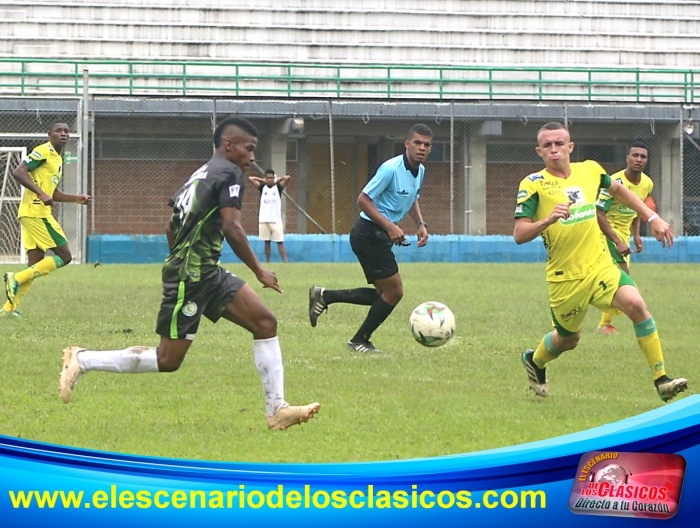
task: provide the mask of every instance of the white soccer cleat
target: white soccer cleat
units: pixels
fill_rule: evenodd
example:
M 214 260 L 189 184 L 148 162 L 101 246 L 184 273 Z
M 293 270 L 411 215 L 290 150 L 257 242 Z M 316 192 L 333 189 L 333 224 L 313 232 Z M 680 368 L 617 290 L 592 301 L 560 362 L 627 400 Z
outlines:
M 74 346 L 63 349 L 63 364 L 59 382 L 59 392 L 61 400 L 65 403 L 69 403 L 76 383 L 80 377 L 85 372 L 79 364 L 77 358 L 78 353 L 85 350 L 84 348 Z
M 320 404 L 316 402 L 303 406 L 287 406 L 277 411 L 274 415 L 266 417 L 268 428 L 272 430 L 283 430 L 295 425 L 307 422 L 315 416 L 320 411 Z
M 663 377 L 655 381 L 657 392 L 661 400 L 665 402 L 669 401 L 679 394 L 687 389 L 688 383 L 685 378 L 680 378 L 672 379 L 667 376 L 663 376 Z

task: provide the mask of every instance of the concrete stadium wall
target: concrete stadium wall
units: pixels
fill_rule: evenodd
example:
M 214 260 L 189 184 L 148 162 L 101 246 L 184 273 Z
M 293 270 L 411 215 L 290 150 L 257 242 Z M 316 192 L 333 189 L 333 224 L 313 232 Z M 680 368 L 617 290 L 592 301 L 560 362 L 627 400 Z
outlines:
M 510 236 L 506 236 L 433 235 L 426 247 L 416 248 L 414 237 L 411 246 L 396 248 L 395 253 L 399 262 L 546 262 L 546 253 L 540 239 L 518 247 Z M 162 263 L 168 252 L 167 243 L 164 235 L 89 235 L 87 247 L 88 263 Z M 356 262 L 355 257 L 350 248 L 348 235 L 291 235 L 285 235 L 285 244 L 290 262 Z M 663 248 L 654 238 L 646 238 L 643 252 L 633 257 L 635 263 L 653 262 L 658 263 L 700 263 L 700 237 L 677 237 L 673 249 Z M 250 243 L 258 258 L 264 258 L 264 244 L 258 237 L 249 236 Z M 221 263 L 236 263 L 241 262 L 225 243 Z M 279 262 L 278 248 L 272 247 L 273 262 Z

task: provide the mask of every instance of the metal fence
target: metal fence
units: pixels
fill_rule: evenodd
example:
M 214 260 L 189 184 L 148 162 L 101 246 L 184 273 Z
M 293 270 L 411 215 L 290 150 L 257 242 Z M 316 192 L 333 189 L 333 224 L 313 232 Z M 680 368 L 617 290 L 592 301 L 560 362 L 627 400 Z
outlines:
M 217 94 L 233 97 L 264 97 L 287 98 L 312 97 L 346 99 L 350 98 L 421 99 L 448 101 L 456 99 L 489 100 L 571 101 L 678 102 L 695 105 L 700 99 L 700 72 L 687 69 L 659 68 L 650 69 L 628 68 L 596 68 L 557 66 L 542 67 L 522 66 L 470 66 L 350 64 L 274 63 L 192 60 L 96 60 L 0 57 L 0 93 L 27 95 L 56 94 L 80 96 L 88 83 L 91 94 L 134 96 L 166 95 L 170 96 L 205 97 Z M 88 69 L 89 80 L 83 75 Z
M 356 196 L 383 161 L 402 152 L 408 127 L 422 121 L 434 130 L 434 142 L 420 199 L 423 215 L 434 234 L 460 233 L 494 235 L 512 233 L 515 196 L 520 179 L 543 166 L 534 149 L 537 129 L 546 121 L 567 122 L 576 145 L 572 160 L 597 159 L 611 174 L 624 168 L 627 146 L 639 138 L 651 145 L 648 173 L 655 182 L 654 196 L 661 214 L 672 221 L 676 233 L 697 235 L 700 222 L 700 141 L 693 110 L 681 105 L 578 106 L 575 112 L 565 103 L 510 102 L 498 110 L 478 102 L 399 102 L 313 100 L 305 104 L 283 100 L 166 99 L 142 97 L 126 99 L 93 96 L 87 99 L 0 99 L 0 147 L 32 147 L 46 140 L 48 125 L 55 120 L 67 121 L 73 132 L 67 151 L 62 187 L 67 192 L 88 192 L 94 201 L 88 209 L 69 204 L 55 207 L 57 215 L 80 262 L 87 234 L 162 234 L 169 215 L 167 199 L 197 167 L 212 155 L 212 128 L 225 116 L 233 114 L 251 119 L 261 132 L 257 164 L 291 176 L 284 207 L 286 233 L 348 233 L 357 216 Z M 21 254 L 15 220 L 17 187 L 9 177 L 0 209 L 0 230 L 7 241 L 0 243 L 0 260 L 16 260 Z M 259 195 L 250 185 L 244 195 L 243 224 L 248 234 L 256 234 Z M 82 129 L 91 131 L 82 142 Z
M 688 135 L 687 109 L 679 106 L 658 106 L 668 118 L 623 120 L 604 107 L 581 107 L 573 118 L 567 105 L 510 104 L 511 118 L 487 119 L 458 116 L 450 103 L 424 105 L 419 102 L 402 116 L 390 115 L 371 101 L 344 106 L 335 100 L 313 102 L 314 111 L 284 115 L 277 100 L 255 100 L 232 108 L 227 100 L 206 101 L 207 111 L 174 115 L 162 110 L 174 101 L 149 99 L 142 115 L 116 115 L 102 111 L 99 98 L 93 103 L 96 108 L 94 142 L 94 216 L 91 233 L 161 233 L 169 211 L 165 206 L 171 193 L 210 155 L 213 124 L 231 112 L 251 119 L 262 132 L 257 157 L 260 167 L 293 176 L 286 190 L 285 229 L 288 233 L 348 233 L 357 216 L 356 196 L 383 161 L 404 151 L 404 140 L 409 127 L 421 121 L 433 129 L 435 136 L 419 203 L 433 234 L 464 233 L 480 235 L 511 234 L 515 195 L 520 179 L 543 166 L 534 149 L 537 129 L 546 121 L 568 122 L 576 146 L 571 160 L 597 159 L 611 174 L 625 168 L 626 150 L 632 141 L 640 139 L 651 145 L 648 173 L 656 183 L 653 195 L 661 213 L 672 221 L 677 233 L 683 232 L 683 213 L 694 223 L 700 223 L 700 155 L 696 129 Z M 250 186 L 244 196 L 244 226 L 248 233 L 256 234 L 259 195 Z M 303 121 L 303 127 L 292 131 L 290 116 Z M 484 107 L 473 102 L 466 109 Z M 624 113 L 625 105 L 614 110 Z

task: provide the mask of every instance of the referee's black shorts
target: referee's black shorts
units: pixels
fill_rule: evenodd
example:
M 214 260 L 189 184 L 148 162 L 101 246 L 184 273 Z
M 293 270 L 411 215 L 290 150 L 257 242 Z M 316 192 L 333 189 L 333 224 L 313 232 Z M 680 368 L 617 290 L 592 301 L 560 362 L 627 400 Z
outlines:
M 373 284 L 375 280 L 386 278 L 398 273 L 398 266 L 392 248 L 392 242 L 387 232 L 381 227 L 373 222 L 360 218 L 353 227 L 349 237 L 351 248 L 357 257 L 369 284 Z

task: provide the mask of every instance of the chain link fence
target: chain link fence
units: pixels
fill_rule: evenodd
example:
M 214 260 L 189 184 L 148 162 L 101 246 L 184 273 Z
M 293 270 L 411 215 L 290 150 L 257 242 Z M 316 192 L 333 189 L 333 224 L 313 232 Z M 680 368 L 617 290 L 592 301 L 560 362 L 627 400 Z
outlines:
M 653 195 L 660 213 L 671 221 L 677 234 L 698 235 L 700 223 L 700 138 L 683 107 L 662 106 L 666 119 L 624 119 L 625 105 L 616 105 L 614 112 L 600 106 L 580 107 L 574 116 L 565 104 L 513 104 L 495 118 L 474 117 L 485 105 L 463 102 L 457 112 L 453 103 L 398 103 L 376 110 L 377 102 L 313 101 L 312 110 L 299 112 L 305 106 L 293 101 L 182 100 L 145 98 L 127 99 L 92 97 L 87 120 L 82 113 L 83 100 L 0 99 L 0 160 L 4 164 L 0 217 L 0 260 L 17 262 L 21 255 L 16 213 L 20 188 L 9 174 L 21 155 L 11 149 L 30 149 L 45 140 L 49 124 L 57 119 L 68 123 L 73 134 L 66 150 L 62 189 L 66 192 L 87 192 L 94 198 L 89 208 L 58 204 L 54 210 L 78 259 L 87 234 L 162 235 L 169 216 L 168 199 L 199 165 L 211 157 L 213 128 L 225 116 L 236 115 L 250 119 L 261 132 L 256 161 L 262 170 L 271 168 L 280 176 L 290 173 L 283 213 L 286 233 L 348 233 L 358 216 L 357 196 L 382 162 L 405 151 L 404 142 L 409 126 L 421 122 L 433 128 L 433 149 L 426 163 L 427 172 L 420 199 L 421 210 L 432 234 L 511 235 L 514 205 L 519 180 L 543 167 L 535 151 L 536 130 L 547 121 L 567 122 L 576 146 L 571 160 L 597 159 L 611 174 L 625 168 L 626 149 L 633 140 L 643 140 L 651 147 L 647 172 L 655 183 Z M 259 194 L 250 184 L 244 194 L 243 225 L 248 234 L 257 234 Z M 82 144 L 79 129 L 89 122 L 90 138 Z M 411 234 L 416 230 L 409 219 L 402 227 Z
M 697 125 L 686 123 L 684 124 L 685 130 L 683 148 L 683 219 L 682 234 L 689 236 L 700 236 L 700 136 Z

